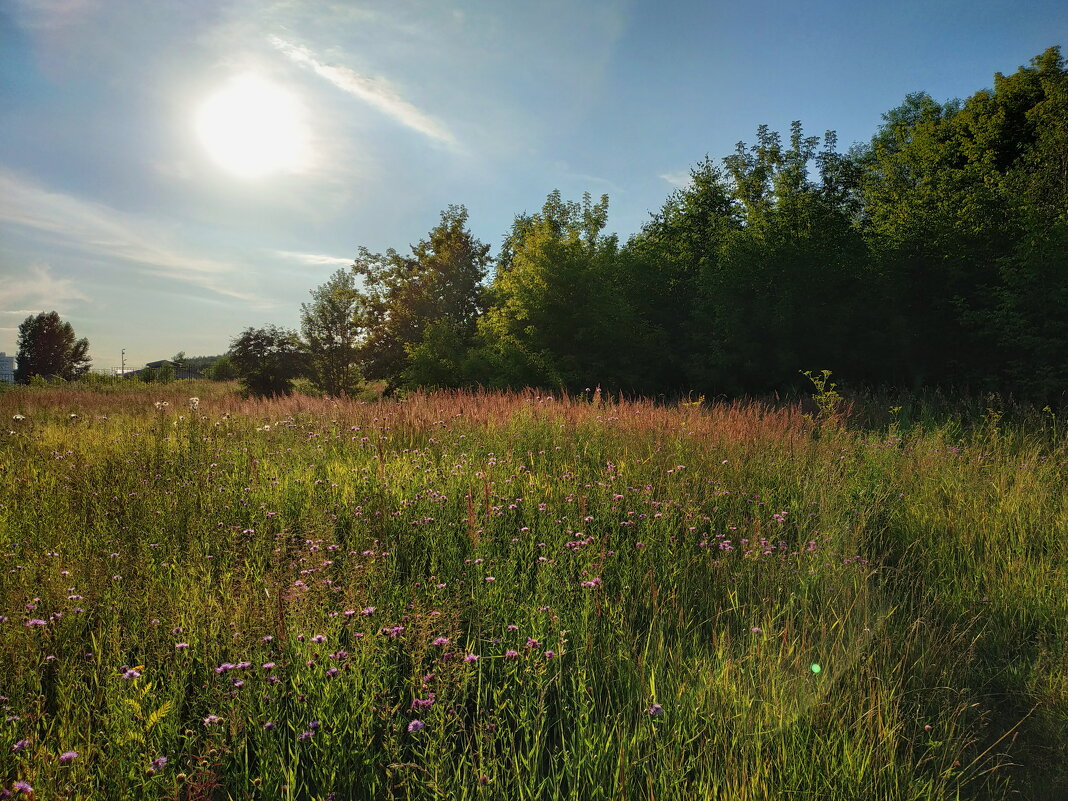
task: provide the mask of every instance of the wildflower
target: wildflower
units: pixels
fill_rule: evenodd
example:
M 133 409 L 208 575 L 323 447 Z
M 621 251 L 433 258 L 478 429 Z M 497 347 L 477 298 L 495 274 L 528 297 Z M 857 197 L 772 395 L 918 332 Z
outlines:
M 148 769 L 149 773 L 155 773 L 161 770 L 166 766 L 168 759 L 166 756 L 161 756 L 152 760 Z
M 262 669 L 266 670 L 270 670 L 274 668 L 276 663 L 272 662 L 267 662 L 262 665 Z
M 46 621 L 41 619 L 30 619 L 25 625 L 27 627 L 44 626 L 48 625 Z
M 27 795 L 32 795 L 34 791 L 32 786 L 28 782 L 22 781 L 16 781 L 11 787 L 17 792 L 26 794 Z
M 444 646 L 448 645 L 450 641 L 447 637 L 441 637 L 436 638 L 432 641 L 431 645 L 436 646 Z
M 518 631 L 518 626 L 514 624 L 510 624 L 506 627 L 509 632 L 513 632 Z
M 221 722 L 222 718 L 212 714 L 210 714 L 203 719 L 203 723 L 205 726 L 210 725 Z
M 12 420 L 17 423 L 22 421 L 26 419 L 25 415 L 20 414 L 17 414 L 13 415 Z
M 411 733 L 421 731 L 425 727 L 425 723 L 422 720 L 416 719 L 410 722 L 407 727 L 407 731 Z
M 16 742 L 11 748 L 11 752 L 16 753 L 24 750 L 30 746 L 31 742 L 29 739 L 23 739 Z
M 516 659 L 519 655 L 517 651 L 510 649 L 505 651 L 504 656 L 505 659 Z
M 470 653 L 465 656 L 463 661 L 466 663 L 471 663 L 478 660 L 480 656 Z
M 371 606 L 364 608 L 360 613 L 365 616 L 370 616 L 374 614 L 376 610 L 376 607 Z
M 495 577 L 491 576 L 487 576 L 484 580 L 485 582 L 490 583 L 495 581 Z
M 544 655 L 546 659 L 552 659 L 556 657 L 555 652 L 551 650 L 544 651 Z
M 123 673 L 122 678 L 128 680 L 138 678 L 143 674 L 137 670 L 132 668 L 127 670 Z
M 60 764 L 67 765 L 74 761 L 79 755 L 77 751 L 67 751 L 60 755 L 58 759 Z
M 263 724 L 264 731 L 265 730 L 270 730 L 274 728 L 276 724 L 272 721 L 268 721 Z
M 763 633 L 762 629 L 758 627 L 751 627 L 751 632 L 755 634 L 759 634 Z
M 311 638 L 311 642 L 317 643 L 321 643 L 325 641 L 325 636 L 321 635 L 316 635 Z
M 598 577 L 594 577 L 593 579 L 586 581 L 581 582 L 581 586 L 584 588 L 595 588 L 601 584 L 602 580 Z
M 190 411 L 194 411 L 198 410 L 199 406 L 200 399 L 197 397 L 189 397 L 189 405 Z
M 175 649 L 178 650 L 183 650 L 188 648 L 189 647 L 188 643 L 182 642 L 175 644 Z
M 315 731 L 306 730 L 299 735 L 298 739 L 302 741 L 310 739 L 315 736 Z
M 654 703 L 646 711 L 648 715 L 655 718 L 660 717 L 664 714 L 664 710 L 660 704 Z

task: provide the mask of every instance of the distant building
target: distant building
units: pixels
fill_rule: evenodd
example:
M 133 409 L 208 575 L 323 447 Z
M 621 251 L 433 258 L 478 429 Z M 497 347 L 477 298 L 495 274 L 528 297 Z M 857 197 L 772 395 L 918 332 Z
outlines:
M 15 357 L 6 355 L 4 351 L 0 351 L 0 383 L 14 384 Z
M 189 378 L 198 379 L 203 377 L 200 372 L 180 365 L 168 359 L 146 362 L 145 367 L 138 370 L 127 370 L 121 375 L 126 378 L 137 378 L 142 371 L 146 369 L 151 369 L 155 370 L 165 367 L 170 367 L 173 372 L 173 379 L 187 379 Z

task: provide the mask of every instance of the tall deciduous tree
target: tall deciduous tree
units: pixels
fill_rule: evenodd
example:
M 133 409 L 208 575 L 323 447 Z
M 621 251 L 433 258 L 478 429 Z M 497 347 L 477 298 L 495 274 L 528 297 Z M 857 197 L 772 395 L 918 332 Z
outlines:
M 315 385 L 329 395 L 353 394 L 360 382 L 359 351 L 363 329 L 361 297 L 355 273 L 349 269 L 336 271 L 328 281 L 312 292 L 312 301 L 301 305 L 301 330 L 307 351 L 309 372 Z
M 608 197 L 595 204 L 587 193 L 581 203 L 563 201 L 558 190 L 550 194 L 539 214 L 517 216 L 492 288 L 493 305 L 480 323 L 487 357 L 499 383 L 510 385 L 564 386 L 572 390 L 599 383 L 615 387 L 631 385 L 633 365 L 627 364 L 635 324 L 620 286 L 617 238 L 602 232 L 607 222 Z
M 302 375 L 305 369 L 305 358 L 299 338 L 295 332 L 274 326 L 262 328 L 247 328 L 232 341 L 229 353 L 230 359 L 246 391 L 254 396 L 267 397 L 292 394 L 292 380 Z
M 70 323 L 62 321 L 57 312 L 51 311 L 27 317 L 19 327 L 17 342 L 17 366 L 15 378 L 18 383 L 28 383 L 33 376 L 74 380 L 88 371 L 90 362 L 88 355 L 89 342 L 86 338 L 77 339 Z
M 488 246 L 475 239 L 467 228 L 468 212 L 463 206 L 451 205 L 441 213 L 441 222 L 405 256 L 392 249 L 381 256 L 362 247 L 353 269 L 363 281 L 361 300 L 366 335 L 359 350 L 365 378 L 387 380 L 387 389 L 422 383 L 431 378 L 452 375 L 458 384 L 461 366 L 456 355 L 466 353 L 473 339 L 476 323 L 484 304 L 484 281 L 491 259 Z M 427 364 L 434 365 L 433 374 L 420 371 Z

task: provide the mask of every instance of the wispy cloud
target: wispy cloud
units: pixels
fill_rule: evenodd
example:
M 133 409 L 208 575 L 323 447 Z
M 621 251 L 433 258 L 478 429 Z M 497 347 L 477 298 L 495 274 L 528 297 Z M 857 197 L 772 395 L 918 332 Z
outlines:
M 659 177 L 670 184 L 678 188 L 684 188 L 690 185 L 691 179 L 690 171 L 680 171 L 661 173 Z
M 73 280 L 54 276 L 48 264 L 40 263 L 32 266 L 27 273 L 19 276 L 5 278 L 0 288 L 0 309 L 9 305 L 24 307 L 0 310 L 0 314 L 11 317 L 24 317 L 35 314 L 43 310 L 51 310 L 73 301 L 88 301 L 89 299 L 75 284 Z
M 295 261 L 305 264 L 315 266 L 347 266 L 352 264 L 354 259 L 350 257 L 338 257 L 322 254 L 303 253 L 280 250 L 272 250 L 271 253 L 281 259 Z
M 339 89 L 362 100 L 398 122 L 434 140 L 451 145 L 457 144 L 455 138 L 445 125 L 400 96 L 385 78 L 362 75 L 347 67 L 325 64 L 308 49 L 271 35 L 268 39 L 269 43 L 296 64 L 307 67 Z
M 33 30 L 51 30 L 68 27 L 81 22 L 86 14 L 93 10 L 99 4 L 94 0 L 15 0 L 11 7 L 17 21 L 22 27 Z
M 148 273 L 193 285 L 219 295 L 250 302 L 262 302 L 256 296 L 233 287 L 234 265 L 221 261 L 183 253 L 167 244 L 168 235 L 164 228 L 101 204 L 48 190 L 0 167 L 0 225 L 11 225 L 47 234 L 51 242 L 100 259 L 130 263 Z

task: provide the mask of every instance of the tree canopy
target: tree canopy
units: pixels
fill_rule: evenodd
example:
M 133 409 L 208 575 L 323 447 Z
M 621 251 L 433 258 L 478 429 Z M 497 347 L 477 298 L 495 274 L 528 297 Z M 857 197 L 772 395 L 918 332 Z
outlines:
M 89 341 L 85 338 L 77 338 L 70 323 L 62 320 L 57 312 L 51 311 L 28 316 L 18 328 L 15 380 L 19 383 L 28 383 L 35 375 L 48 379 L 58 378 L 69 381 L 88 373 L 91 360 L 88 355 Z

